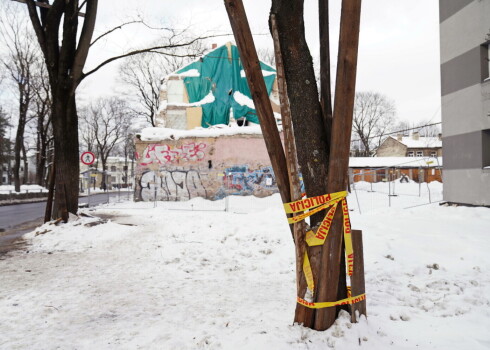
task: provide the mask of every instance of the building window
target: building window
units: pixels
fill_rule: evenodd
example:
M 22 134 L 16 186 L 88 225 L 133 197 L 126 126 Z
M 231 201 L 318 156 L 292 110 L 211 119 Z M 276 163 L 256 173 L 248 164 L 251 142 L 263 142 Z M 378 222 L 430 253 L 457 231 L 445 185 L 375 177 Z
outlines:
M 490 169 L 490 129 L 487 129 L 482 131 L 482 148 L 483 146 L 482 153 L 482 160 L 483 168 L 485 168 Z
M 437 157 L 437 152 L 433 151 L 431 152 L 430 153 L 430 157 Z
M 490 80 L 490 42 L 486 42 L 488 43 L 482 45 L 481 48 L 481 68 L 482 80 L 485 81 Z
M 423 152 L 421 151 L 417 151 L 416 154 L 417 157 L 423 157 Z
M 414 157 L 415 156 L 413 151 L 409 151 L 407 154 L 408 157 Z
M 116 172 L 117 170 L 116 166 L 111 166 L 111 172 Z

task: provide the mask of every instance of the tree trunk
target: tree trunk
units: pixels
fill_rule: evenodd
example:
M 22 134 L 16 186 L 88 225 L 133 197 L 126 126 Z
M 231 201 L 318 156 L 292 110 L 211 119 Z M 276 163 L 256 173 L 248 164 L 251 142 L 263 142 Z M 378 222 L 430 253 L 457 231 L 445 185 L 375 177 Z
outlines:
M 107 188 L 107 166 L 107 161 L 108 155 L 103 155 L 103 153 L 101 151 L 102 157 L 101 155 L 102 167 L 102 173 L 101 188 L 105 191 Z
M 29 172 L 27 154 L 24 142 L 23 144 L 22 142 L 22 158 L 24 166 L 23 176 L 22 180 L 22 184 L 27 184 L 29 181 Z
M 55 150 L 55 162 L 56 166 L 55 207 L 53 211 L 53 219 L 62 218 L 65 223 L 68 219 L 68 212 L 76 214 L 78 210 L 78 192 L 79 173 L 78 127 L 78 122 L 76 109 L 75 94 L 70 94 L 70 89 L 63 89 L 60 87 L 55 87 L 57 91 L 53 96 L 53 127 Z M 66 208 L 63 207 L 66 203 Z
M 24 139 L 25 123 L 27 112 L 27 106 L 24 106 L 21 101 L 19 108 L 19 118 L 18 125 L 16 133 L 16 138 L 14 146 L 14 164 L 13 171 L 15 191 L 20 192 L 21 181 L 20 177 L 20 173 L 21 155 Z M 20 100 L 23 99 L 21 94 Z
M 303 13 L 303 0 L 272 0 L 271 14 L 275 14 L 279 34 L 279 38 L 284 65 L 288 93 L 300 168 L 308 197 L 322 195 L 327 193 L 328 148 L 328 141 L 319 100 L 312 60 L 306 41 L 305 36 Z M 297 303 L 295 317 L 295 322 L 302 323 L 307 327 L 313 328 L 315 311 Z M 319 267 L 320 247 L 307 248 L 314 276 L 320 275 Z M 315 228 L 322 220 L 325 214 L 323 210 L 311 217 L 311 225 Z M 306 281 L 302 279 L 299 286 L 299 295 L 302 299 L 306 292 Z
M 37 129 L 36 152 L 37 150 L 36 159 L 36 183 L 40 186 L 44 186 L 45 182 L 46 172 L 47 146 L 47 139 L 46 141 L 47 136 L 44 129 L 44 118 L 38 116 L 37 123 Z

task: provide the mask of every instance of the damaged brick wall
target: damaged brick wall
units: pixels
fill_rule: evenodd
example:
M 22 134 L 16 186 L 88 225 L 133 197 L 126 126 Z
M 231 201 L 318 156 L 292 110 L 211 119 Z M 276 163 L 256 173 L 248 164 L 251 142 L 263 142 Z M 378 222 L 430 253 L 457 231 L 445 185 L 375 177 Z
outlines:
M 198 197 L 214 200 L 221 199 L 228 195 L 253 195 L 259 197 L 264 197 L 278 192 L 276 181 L 268 156 L 262 135 L 232 135 L 234 136 L 206 137 L 192 137 L 175 140 L 149 141 L 136 140 L 135 201 L 159 200 L 164 201 L 183 201 Z

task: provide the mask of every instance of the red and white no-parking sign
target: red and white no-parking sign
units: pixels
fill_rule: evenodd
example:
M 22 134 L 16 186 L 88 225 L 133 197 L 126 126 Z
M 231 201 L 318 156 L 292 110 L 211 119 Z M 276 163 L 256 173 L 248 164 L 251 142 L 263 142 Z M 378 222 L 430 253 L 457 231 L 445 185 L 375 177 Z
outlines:
M 91 165 L 93 164 L 95 160 L 95 156 L 94 153 L 87 151 L 85 152 L 83 152 L 80 159 L 81 159 L 81 162 L 86 165 Z

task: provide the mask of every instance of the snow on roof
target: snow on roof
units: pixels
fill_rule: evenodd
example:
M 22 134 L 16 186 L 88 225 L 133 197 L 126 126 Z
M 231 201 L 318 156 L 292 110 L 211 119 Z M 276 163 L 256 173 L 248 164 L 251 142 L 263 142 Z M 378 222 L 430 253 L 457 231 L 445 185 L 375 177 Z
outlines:
M 396 138 L 398 137 L 390 136 L 392 138 L 403 144 L 409 148 L 438 148 L 442 147 L 442 141 L 437 137 L 428 137 L 420 136 L 418 140 L 414 140 L 412 136 L 406 136 L 402 137 L 401 141 Z
M 183 130 L 164 128 L 159 128 L 151 127 L 143 129 L 140 134 L 142 142 L 143 141 L 177 140 L 181 138 L 200 137 L 215 137 L 237 135 L 241 134 L 244 135 L 262 135 L 260 125 L 244 126 L 241 127 L 235 124 L 229 125 L 220 124 L 218 125 L 214 125 L 208 128 L 196 128 L 189 130 Z M 279 131 L 282 132 L 282 127 L 279 126 Z
M 243 105 L 244 105 L 250 108 L 255 109 L 255 106 L 252 99 L 245 95 L 239 91 L 235 91 L 237 92 L 234 92 L 233 97 L 238 104 Z
M 276 72 L 274 71 L 270 71 L 262 70 L 262 74 L 264 77 L 267 76 L 276 75 Z M 246 76 L 245 71 L 242 69 L 240 72 L 240 76 L 243 78 L 247 77 Z
M 180 73 L 174 72 L 168 75 L 168 77 L 172 76 L 183 77 L 200 77 L 200 74 L 198 70 L 196 69 L 190 69 L 190 70 Z
M 165 103 L 161 103 L 162 106 L 166 105 L 167 106 L 190 107 L 197 107 L 201 106 L 205 104 L 212 103 L 215 101 L 215 97 L 212 92 L 213 91 L 209 91 L 209 93 L 201 100 L 197 102 L 191 103 L 168 103 L 165 99 Z
M 351 157 L 349 161 L 349 167 L 354 167 L 352 168 L 361 167 L 383 168 L 386 167 L 429 167 L 442 166 L 442 157 L 435 158 L 433 157 Z

